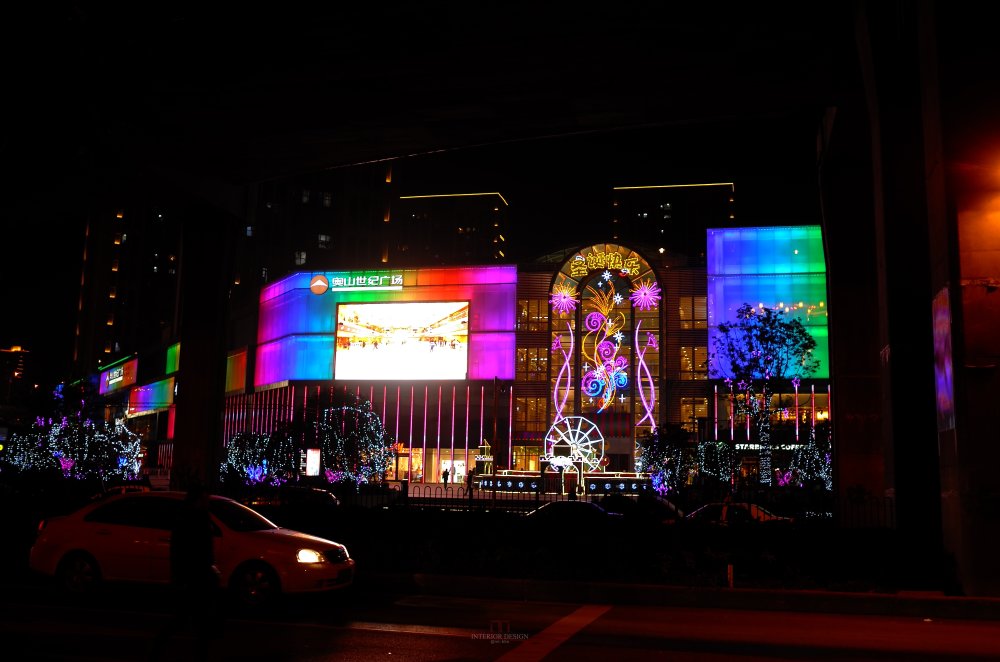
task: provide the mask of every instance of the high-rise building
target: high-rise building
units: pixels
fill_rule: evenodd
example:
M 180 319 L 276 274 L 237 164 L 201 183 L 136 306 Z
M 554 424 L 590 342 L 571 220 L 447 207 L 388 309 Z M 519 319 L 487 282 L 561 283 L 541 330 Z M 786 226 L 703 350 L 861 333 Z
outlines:
M 110 364 L 137 353 L 170 344 L 177 337 L 181 242 L 181 224 L 177 214 L 165 205 L 132 196 L 95 209 L 86 224 L 75 332 L 73 363 L 77 376 L 94 374 Z

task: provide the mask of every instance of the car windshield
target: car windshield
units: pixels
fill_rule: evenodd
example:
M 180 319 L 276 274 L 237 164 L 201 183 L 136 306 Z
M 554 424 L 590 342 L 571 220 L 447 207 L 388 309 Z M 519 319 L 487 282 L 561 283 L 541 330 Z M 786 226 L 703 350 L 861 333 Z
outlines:
M 278 528 L 275 524 L 268 520 L 252 509 L 232 501 L 213 499 L 209 506 L 210 512 L 216 517 L 228 528 L 234 531 L 241 532 L 267 530 Z

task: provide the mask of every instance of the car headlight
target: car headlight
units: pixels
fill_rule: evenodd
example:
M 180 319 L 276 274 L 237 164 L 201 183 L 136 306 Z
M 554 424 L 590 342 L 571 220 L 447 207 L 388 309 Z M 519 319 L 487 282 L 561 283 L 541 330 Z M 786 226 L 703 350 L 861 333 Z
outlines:
M 316 550 L 305 548 L 297 551 L 296 556 L 296 560 L 300 563 L 320 563 L 326 560 L 322 554 Z

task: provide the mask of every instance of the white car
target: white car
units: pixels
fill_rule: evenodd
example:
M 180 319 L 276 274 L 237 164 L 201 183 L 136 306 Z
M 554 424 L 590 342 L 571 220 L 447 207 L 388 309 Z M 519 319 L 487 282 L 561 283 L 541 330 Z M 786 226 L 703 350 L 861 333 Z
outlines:
M 30 568 L 44 575 L 54 577 L 68 590 L 82 592 L 94 587 L 102 580 L 166 584 L 170 581 L 170 537 L 172 528 L 183 508 L 184 492 L 151 492 L 122 493 L 88 505 L 69 515 L 50 518 L 39 523 L 38 536 L 30 551 Z M 231 499 L 212 495 L 208 507 L 215 529 L 214 553 L 222 588 L 228 588 L 243 603 L 251 605 L 265 603 L 281 593 L 303 593 L 344 589 L 354 581 L 355 564 L 344 545 L 300 532 L 279 527 L 255 511 Z

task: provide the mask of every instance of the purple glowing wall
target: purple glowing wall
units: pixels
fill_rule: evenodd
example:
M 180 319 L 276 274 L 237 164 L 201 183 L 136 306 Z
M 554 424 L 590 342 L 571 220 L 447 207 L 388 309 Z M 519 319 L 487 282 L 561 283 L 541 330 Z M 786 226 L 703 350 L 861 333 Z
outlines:
M 265 287 L 261 293 L 257 351 L 254 383 L 257 387 L 287 381 L 317 381 L 334 379 L 337 304 L 342 303 L 359 303 L 469 301 L 469 340 L 468 379 L 513 379 L 515 359 L 515 321 L 517 270 L 512 266 L 427 269 L 396 272 L 361 272 L 374 282 L 388 274 L 402 274 L 402 286 L 394 289 L 360 288 L 348 289 L 335 287 L 310 289 L 319 274 L 329 283 L 343 283 L 354 275 L 348 272 L 298 273 Z

